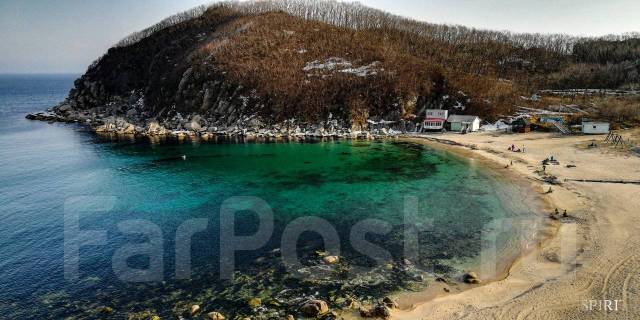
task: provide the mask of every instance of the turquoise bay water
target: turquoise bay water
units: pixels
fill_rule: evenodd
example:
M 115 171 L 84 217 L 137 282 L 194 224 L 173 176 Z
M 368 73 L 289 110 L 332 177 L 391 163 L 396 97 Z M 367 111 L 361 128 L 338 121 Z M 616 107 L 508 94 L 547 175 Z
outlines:
M 152 144 L 145 141 L 117 141 L 101 139 L 74 125 L 33 122 L 24 119 L 25 113 L 43 110 L 63 100 L 75 76 L 0 76 L 0 271 L 0 318 L 19 319 L 38 317 L 53 318 L 124 318 L 130 312 L 150 310 L 166 318 L 173 318 L 189 303 L 197 302 L 207 311 L 222 310 L 229 314 L 250 314 L 245 300 L 260 296 L 268 307 L 277 310 L 283 307 L 265 302 L 314 294 L 325 298 L 348 293 L 365 300 L 401 289 L 424 287 L 432 275 L 456 276 L 477 260 L 488 225 L 503 218 L 522 217 L 530 214 L 529 199 L 512 185 L 492 175 L 474 160 L 460 158 L 443 151 L 404 142 L 316 141 L 282 143 L 247 143 L 239 141 L 221 141 L 214 143 L 171 142 Z M 264 200 L 273 211 L 275 219 L 273 237 L 259 249 L 237 254 L 237 278 L 221 282 L 218 273 L 220 205 L 234 196 L 249 196 Z M 162 239 L 162 282 L 125 283 L 113 272 L 112 257 L 117 250 L 127 244 L 148 241 L 142 236 L 122 233 L 117 224 L 135 219 L 147 221 L 159 227 Z M 298 243 L 299 254 L 310 276 L 301 278 L 292 277 L 274 257 L 284 229 L 293 219 L 313 215 L 328 221 L 340 236 L 342 262 L 338 266 L 319 269 L 314 253 L 324 247 L 316 233 L 303 233 Z M 80 248 L 79 279 L 64 278 L 65 222 L 65 203 L 99 204 L 105 198 L 114 199 L 114 207 L 105 212 L 81 212 L 79 226 L 83 230 L 106 230 L 106 240 L 99 245 Z M 191 280 L 175 280 L 175 232 L 183 222 L 196 218 L 207 219 L 207 229 L 193 236 L 193 274 Z M 367 240 L 390 251 L 389 267 L 380 266 L 372 258 L 354 249 L 348 240 L 353 226 L 362 220 L 374 218 L 386 222 L 390 228 L 385 235 L 369 234 Z M 403 229 L 423 225 L 431 225 L 419 233 L 420 253 L 411 257 L 403 256 Z M 258 229 L 256 216 L 243 211 L 236 216 L 236 233 L 250 235 Z M 405 221 L 406 199 L 417 199 L 418 209 Z M 499 236 L 499 247 L 505 247 L 519 235 L 512 231 Z M 143 255 L 128 259 L 129 265 L 144 268 L 150 263 Z M 366 267 L 369 273 L 344 275 L 342 271 L 357 266 Z M 115 312 L 109 316 L 98 312 L 101 306 L 113 307 Z M 318 276 L 317 270 L 329 270 L 330 275 Z

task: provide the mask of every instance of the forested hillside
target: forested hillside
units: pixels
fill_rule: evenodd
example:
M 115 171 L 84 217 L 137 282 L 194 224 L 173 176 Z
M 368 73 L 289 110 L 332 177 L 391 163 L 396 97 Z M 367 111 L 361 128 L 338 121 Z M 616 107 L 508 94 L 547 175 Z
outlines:
M 415 21 L 359 5 L 336 2 L 283 0 L 252 2 L 226 2 L 198 8 L 169 18 L 156 25 L 124 39 L 93 64 L 76 84 L 63 108 L 83 112 L 86 117 L 124 116 L 131 122 L 143 126 L 151 120 L 158 121 L 166 128 L 183 128 L 185 122 L 180 119 L 198 117 L 198 127 L 223 127 L 281 123 L 291 119 L 312 123 L 324 121 L 331 117 L 355 129 L 364 129 L 368 119 L 413 119 L 426 108 L 447 108 L 455 112 L 475 113 L 489 119 L 513 113 L 522 96 L 529 96 L 542 89 L 607 88 L 637 88 L 640 81 L 640 36 L 633 34 L 596 38 L 579 38 L 561 35 L 519 34 L 479 30 L 458 26 L 438 25 Z

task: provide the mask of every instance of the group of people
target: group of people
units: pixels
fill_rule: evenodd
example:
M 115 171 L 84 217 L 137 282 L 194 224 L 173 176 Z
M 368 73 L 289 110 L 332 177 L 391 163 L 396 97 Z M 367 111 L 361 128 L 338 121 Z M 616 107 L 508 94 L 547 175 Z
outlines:
M 524 153 L 525 152 L 525 148 L 523 145 L 522 149 L 519 148 L 514 145 L 511 145 L 508 149 L 508 151 L 515 152 L 521 153 L 520 152 Z

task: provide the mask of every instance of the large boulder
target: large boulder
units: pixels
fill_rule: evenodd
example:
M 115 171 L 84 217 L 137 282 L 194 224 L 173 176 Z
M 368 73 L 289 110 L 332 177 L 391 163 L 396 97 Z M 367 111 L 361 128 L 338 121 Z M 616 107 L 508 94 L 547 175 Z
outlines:
M 192 120 L 186 123 L 185 122 L 184 128 L 189 131 L 198 132 L 202 130 L 202 129 L 201 125 L 197 119 L 192 119 Z
M 136 132 L 135 125 L 131 124 L 129 124 L 129 125 L 123 128 L 120 132 L 120 133 L 125 134 L 135 134 Z
M 463 276 L 463 280 L 465 283 L 472 284 L 479 284 L 481 281 L 477 274 L 474 272 L 468 272 Z
M 162 126 L 156 121 L 151 121 L 147 126 L 145 130 L 146 133 L 150 135 L 166 135 L 168 132 L 166 128 Z
M 371 308 L 367 308 L 361 307 L 359 311 L 361 317 L 366 318 L 380 318 L 387 319 L 391 317 L 391 311 L 389 307 L 388 307 L 384 304 L 379 304 Z
M 225 318 L 221 313 L 217 312 L 211 312 L 207 314 L 207 318 L 210 320 L 225 320 Z

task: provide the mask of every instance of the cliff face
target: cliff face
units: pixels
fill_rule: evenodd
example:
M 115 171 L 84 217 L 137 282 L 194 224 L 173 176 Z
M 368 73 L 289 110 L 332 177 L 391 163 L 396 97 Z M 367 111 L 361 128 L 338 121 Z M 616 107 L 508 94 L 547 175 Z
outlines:
M 184 129 L 183 123 L 175 123 L 197 114 L 205 115 L 213 122 L 223 125 L 230 125 L 247 116 L 255 113 L 241 94 L 247 91 L 236 81 L 229 79 L 216 63 L 209 63 L 198 54 L 203 46 L 222 37 L 224 26 L 237 19 L 238 15 L 220 12 L 208 12 L 205 16 L 176 25 L 154 34 L 131 46 L 112 48 L 77 81 L 66 102 L 56 109 L 58 113 L 72 114 L 77 112 L 97 121 L 110 117 L 119 118 L 142 127 L 158 121 L 168 129 Z

